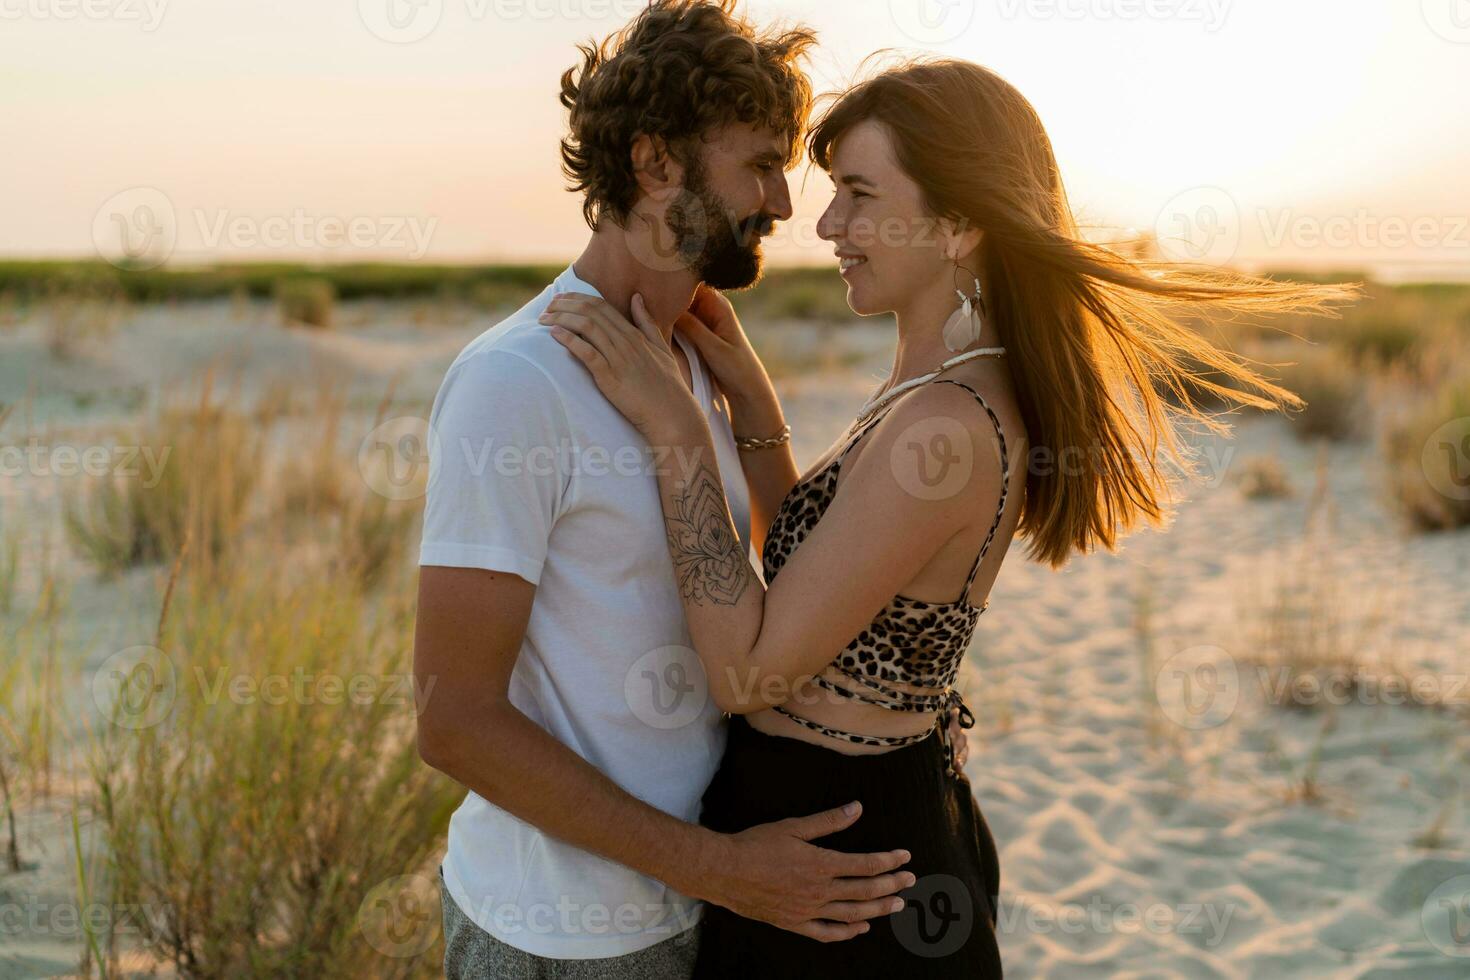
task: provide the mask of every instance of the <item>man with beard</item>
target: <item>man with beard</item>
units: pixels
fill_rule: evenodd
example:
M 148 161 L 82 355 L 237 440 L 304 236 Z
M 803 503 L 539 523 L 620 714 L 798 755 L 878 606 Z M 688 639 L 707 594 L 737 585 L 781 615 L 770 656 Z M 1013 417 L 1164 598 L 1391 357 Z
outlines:
M 774 508 L 766 488 L 794 474 L 762 473 L 761 452 L 738 454 L 731 421 L 780 429 L 779 406 L 730 406 L 674 321 L 692 314 L 714 329 L 734 313 L 715 290 L 749 286 L 761 273 L 760 237 L 792 213 L 784 171 L 793 163 L 811 92 L 797 63 L 814 39 L 804 29 L 763 34 L 732 13 L 730 1 L 656 0 L 621 33 L 584 51 L 581 69 L 563 75 L 561 101 L 570 111 L 570 133 L 562 144 L 564 170 L 583 201 L 592 236 L 582 255 L 534 300 L 466 346 L 449 368 L 430 413 L 430 475 L 420 560 L 414 675 L 428 697 L 418 720 L 420 755 L 469 789 L 451 821 L 441 872 L 447 975 L 457 977 L 688 977 L 696 953 L 701 899 L 812 937 L 847 939 L 888 908 L 906 879 L 897 873 L 904 851 L 845 855 L 810 843 L 853 824 L 859 811 L 851 806 L 722 835 L 698 826 L 699 801 L 724 749 L 725 727 L 694 653 L 663 534 L 656 466 L 695 466 L 649 447 L 538 319 L 558 293 L 598 294 L 627 315 L 635 293 L 659 323 L 691 390 L 708 415 L 725 489 L 747 555 Z

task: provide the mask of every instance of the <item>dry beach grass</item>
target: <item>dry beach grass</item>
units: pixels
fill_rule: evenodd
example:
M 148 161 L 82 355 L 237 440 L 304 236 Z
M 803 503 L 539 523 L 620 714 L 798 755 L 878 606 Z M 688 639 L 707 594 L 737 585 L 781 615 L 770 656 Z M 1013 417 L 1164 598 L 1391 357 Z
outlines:
M 375 298 L 348 276 L 288 317 L 270 279 L 222 280 L 205 298 L 169 295 L 166 278 L 126 287 L 89 314 L 11 276 L 0 322 L 0 444 L 21 466 L 0 481 L 0 909 L 0 977 L 155 972 L 188 976 L 433 976 L 439 963 L 436 861 L 458 788 L 417 761 L 411 735 L 415 694 L 408 682 L 420 473 L 383 470 L 417 458 L 413 434 L 453 353 L 529 293 L 518 273 Z M 1237 350 L 1270 365 L 1309 405 L 1291 419 L 1240 412 L 1235 439 L 1193 436 L 1203 479 L 1183 487 L 1175 522 L 1055 572 L 1011 556 L 979 629 L 963 680 L 978 717 L 968 774 L 1002 849 L 1001 943 L 1010 976 L 1463 976 L 1470 947 L 1450 928 L 1470 897 L 1470 492 L 1470 290 L 1379 287 L 1340 322 L 1216 326 Z M 835 277 L 801 272 L 739 298 L 742 313 L 782 392 L 802 466 L 830 445 L 889 364 L 888 326 L 843 316 Z M 103 473 L 75 472 L 91 449 Z

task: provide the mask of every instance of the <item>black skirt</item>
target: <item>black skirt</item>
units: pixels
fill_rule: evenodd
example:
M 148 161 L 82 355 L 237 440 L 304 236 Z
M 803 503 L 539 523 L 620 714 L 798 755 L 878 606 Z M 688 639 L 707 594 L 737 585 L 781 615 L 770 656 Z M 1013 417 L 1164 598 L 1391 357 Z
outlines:
M 903 911 L 871 920 L 868 932 L 849 940 L 824 944 L 706 903 L 695 978 L 832 977 L 848 980 L 869 977 L 1000 978 L 1003 974 L 995 932 L 1000 866 L 995 842 L 963 774 L 946 775 L 946 752 L 938 728 L 921 742 L 880 754 L 848 755 L 800 740 L 761 733 L 737 715 L 730 722 L 728 746 L 720 766 L 702 798 L 701 824 L 719 832 L 734 833 L 762 823 L 821 812 L 858 799 L 863 811 L 853 826 L 812 843 L 845 853 L 907 849 L 913 857 L 904 868 L 916 876 L 916 883 L 899 895 L 906 900 Z

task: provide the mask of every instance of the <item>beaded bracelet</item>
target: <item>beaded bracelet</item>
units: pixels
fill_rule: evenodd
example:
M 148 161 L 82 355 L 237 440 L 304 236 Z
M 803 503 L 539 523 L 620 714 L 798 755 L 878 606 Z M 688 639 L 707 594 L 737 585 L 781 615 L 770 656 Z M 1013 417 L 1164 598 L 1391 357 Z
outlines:
M 789 442 L 791 433 L 791 425 L 785 424 L 777 435 L 765 438 L 735 436 L 736 447 L 740 450 L 754 450 L 772 448 Z

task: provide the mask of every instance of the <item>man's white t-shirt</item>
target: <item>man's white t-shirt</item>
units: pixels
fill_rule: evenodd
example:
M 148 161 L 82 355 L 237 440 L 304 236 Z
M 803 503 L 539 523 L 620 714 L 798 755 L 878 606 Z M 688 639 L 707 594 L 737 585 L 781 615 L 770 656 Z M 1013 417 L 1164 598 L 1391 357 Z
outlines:
M 516 574 L 537 586 L 524 641 L 508 689 L 511 703 L 633 795 L 682 820 L 696 822 L 702 794 L 724 750 L 726 730 L 692 646 L 666 543 L 656 466 L 686 472 L 694 460 L 652 449 L 599 390 L 586 368 L 536 321 L 556 292 L 598 293 L 568 267 L 545 292 L 467 345 L 452 363 L 436 396 L 430 419 L 430 467 L 420 564 L 490 569 Z M 672 937 L 697 923 L 702 906 L 657 881 L 545 834 L 470 791 L 452 817 L 442 869 L 449 894 L 478 926 L 509 945 L 542 957 L 588 959 L 628 954 Z M 708 416 L 721 477 L 745 553 L 750 556 L 749 499 L 726 408 L 692 345 L 674 333 L 690 362 L 694 395 Z

